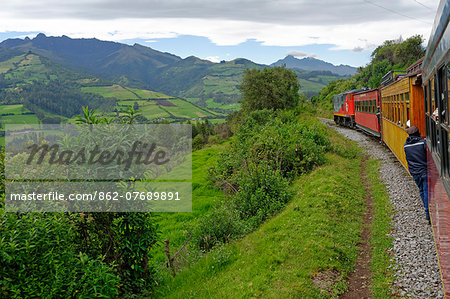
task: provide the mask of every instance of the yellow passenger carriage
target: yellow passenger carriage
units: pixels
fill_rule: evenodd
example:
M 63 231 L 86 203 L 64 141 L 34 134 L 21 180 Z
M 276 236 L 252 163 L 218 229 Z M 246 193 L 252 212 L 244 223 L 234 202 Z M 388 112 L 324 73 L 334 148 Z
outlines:
M 403 146 L 408 135 L 406 132 L 408 119 L 410 126 L 418 126 L 422 137 L 425 137 L 424 105 L 424 100 L 421 76 L 421 70 L 422 58 L 409 67 L 405 75 L 401 75 L 392 83 L 381 88 L 381 102 L 382 124 L 382 140 L 390 149 L 405 168 L 408 169 Z

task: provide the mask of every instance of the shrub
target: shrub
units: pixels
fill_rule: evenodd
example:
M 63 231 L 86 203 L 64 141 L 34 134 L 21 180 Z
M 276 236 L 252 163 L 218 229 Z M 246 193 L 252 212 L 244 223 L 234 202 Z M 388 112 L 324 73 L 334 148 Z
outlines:
M 193 242 L 196 247 L 204 251 L 210 250 L 210 249 L 219 244 L 225 243 L 232 239 L 241 235 L 244 231 L 244 226 L 235 210 L 229 208 L 225 202 L 214 207 L 211 212 L 204 216 L 194 230 L 193 237 Z
M 74 238 L 74 233 L 69 217 L 54 213 L 38 214 L 33 213 L 25 214 L 6 213 L 2 211 L 0 215 L 0 253 L 0 283 L 2 287 L 0 291 L 0 297 L 71 297 L 75 295 L 101 297 L 114 297 L 118 295 L 119 279 L 112 266 L 105 264 L 100 257 L 96 258 L 89 258 L 85 255 L 77 254 Z
M 231 200 L 233 209 L 237 211 L 240 219 L 245 220 L 250 220 L 248 223 L 251 228 L 254 228 L 268 217 L 281 208 L 288 202 L 292 195 L 288 188 L 288 180 L 282 176 L 280 170 L 274 170 L 266 160 L 259 163 L 252 162 L 244 169 L 239 172 L 236 177 L 236 181 L 239 186 L 239 190 Z
M 310 118 L 298 121 L 298 111 L 276 111 L 263 110 L 250 113 L 242 122 L 238 129 L 230 147 L 221 154 L 216 165 L 210 170 L 210 179 L 227 193 L 227 200 L 201 221 L 197 228 L 196 245 L 205 250 L 210 249 L 218 243 L 227 242 L 230 238 L 238 236 L 242 233 L 255 228 L 263 221 L 281 209 L 291 198 L 292 194 L 289 190 L 289 181 L 325 162 L 325 153 L 331 146 L 325 129 L 317 120 Z

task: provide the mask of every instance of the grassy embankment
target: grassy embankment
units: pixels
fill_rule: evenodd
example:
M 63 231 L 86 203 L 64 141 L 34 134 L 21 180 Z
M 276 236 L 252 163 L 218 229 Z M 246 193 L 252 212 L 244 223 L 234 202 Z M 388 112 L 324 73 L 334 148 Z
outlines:
M 199 221 L 200 217 L 208 212 L 214 202 L 225 197 L 221 191 L 209 185 L 207 181 L 208 170 L 215 162 L 220 152 L 225 145 L 221 144 L 210 147 L 193 152 L 192 157 L 192 196 L 193 200 L 191 213 L 158 213 L 156 221 L 159 226 L 162 240 L 169 238 L 171 247 L 176 249 L 183 245 L 189 235 L 189 229 L 195 223 Z M 163 263 L 166 259 L 162 245 L 153 249 L 154 260 L 157 265 Z
M 258 230 L 241 239 L 215 249 L 166 284 L 157 289 L 157 296 L 173 298 L 198 297 L 323 297 L 336 296 L 346 290 L 345 279 L 353 269 L 358 253 L 358 244 L 362 227 L 362 218 L 365 208 L 364 182 L 361 173 L 361 160 L 360 151 L 353 142 L 346 140 L 330 131 L 335 150 L 327 154 L 327 163 L 292 183 L 292 188 L 297 194 L 282 212 L 263 224 Z M 374 213 L 372 239 L 373 253 L 372 270 L 374 274 L 372 286 L 374 298 L 389 296 L 387 289 L 393 278 L 388 269 L 390 257 L 386 250 L 391 246 L 391 242 L 386 235 L 389 231 L 389 209 L 384 186 L 379 183 L 376 160 L 366 163 L 370 188 L 374 196 Z M 200 215 L 202 211 L 197 211 L 194 197 L 194 211 Z
M 389 252 L 393 247 L 392 239 L 387 235 L 391 233 L 391 222 L 392 208 L 389 202 L 389 197 L 385 187 L 381 182 L 378 176 L 379 172 L 379 161 L 371 159 L 366 163 L 368 180 L 370 184 L 370 190 L 373 196 L 374 206 L 374 213 L 372 223 L 372 234 L 371 238 L 372 256 L 371 266 L 372 276 L 371 290 L 374 298 L 382 298 L 393 297 L 390 287 L 394 279 L 394 273 L 391 267 L 391 263 L 392 256 Z

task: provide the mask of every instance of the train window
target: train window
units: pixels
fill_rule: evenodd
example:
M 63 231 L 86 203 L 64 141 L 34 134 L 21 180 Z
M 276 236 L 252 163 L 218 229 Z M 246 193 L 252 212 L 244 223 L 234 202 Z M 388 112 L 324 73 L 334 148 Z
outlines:
M 425 113 L 429 113 L 428 98 L 428 86 L 426 85 L 424 85 L 424 101 L 425 109 Z
M 430 113 L 432 113 L 434 112 L 436 108 L 435 91 L 435 81 L 433 76 L 430 81 L 430 100 L 431 106 Z
M 441 163 L 443 171 L 442 172 L 444 175 L 447 179 L 450 173 L 449 164 L 449 157 L 450 159 L 449 150 L 449 134 L 446 130 L 442 129 L 442 156 Z
M 439 98 L 438 96 L 439 106 L 439 121 L 443 123 L 448 124 L 447 113 L 447 104 L 448 100 L 447 95 L 447 81 L 446 76 L 447 72 L 446 67 L 442 67 L 438 72 L 438 92 Z
M 447 84 L 446 88 L 447 96 L 446 95 L 447 102 L 447 106 L 446 104 L 447 111 L 450 111 L 450 94 L 449 90 L 450 86 L 450 63 L 448 64 L 447 65 L 446 70 Z M 446 123 L 450 123 L 450 116 L 448 112 L 447 114 L 448 122 Z

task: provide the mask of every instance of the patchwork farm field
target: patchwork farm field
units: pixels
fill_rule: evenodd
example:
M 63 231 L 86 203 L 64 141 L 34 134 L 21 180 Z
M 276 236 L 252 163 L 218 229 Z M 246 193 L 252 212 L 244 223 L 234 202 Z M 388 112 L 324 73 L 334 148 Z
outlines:
M 227 115 L 215 112 L 209 109 L 198 106 L 189 101 L 179 98 L 174 98 L 161 93 L 148 90 L 123 87 L 117 84 L 110 86 L 88 87 L 82 87 L 83 92 L 95 93 L 105 97 L 111 97 L 119 100 L 117 103 L 119 111 L 129 106 L 134 107 L 136 102 L 142 115 L 149 120 L 162 119 L 196 119 L 200 118 L 217 119 L 224 119 Z
M 150 99 L 170 98 L 170 97 L 161 93 L 156 92 L 148 90 L 131 88 L 127 88 L 116 84 L 109 86 L 103 86 L 83 87 L 80 89 L 84 92 L 91 93 L 95 93 L 107 98 L 110 97 L 115 98 L 119 100 Z
M 123 109 L 129 106 L 134 106 L 137 102 L 142 115 L 146 117 L 148 120 L 161 119 L 161 118 L 168 119 L 172 118 L 179 119 L 196 119 L 200 118 L 217 119 L 224 119 L 226 115 L 212 111 L 208 109 L 200 107 L 182 99 L 168 98 L 167 99 L 155 100 L 123 100 L 118 102 L 119 108 Z
M 30 112 L 28 109 L 24 108 L 22 104 L 13 104 L 11 105 L 0 105 L 0 114 L 9 114 L 7 113 L 20 114 L 25 112 Z
M 23 113 L 27 113 L 31 112 L 28 109 L 24 108 L 22 104 L 15 104 L 11 105 L 0 105 L 0 130 L 4 130 L 4 124 L 36 124 L 40 122 L 35 114 L 21 114 Z M 4 146 L 5 138 L 2 136 L 0 136 L 0 147 Z M 3 115 L 5 114 L 13 114 L 11 115 Z
M 0 124 L 36 124 L 40 122 L 35 114 L 21 114 L 23 113 L 27 113 L 31 112 L 28 109 L 24 108 L 22 104 L 17 104 L 13 105 L 0 105 Z M 3 115 L 5 114 L 14 114 L 12 115 Z
M 118 100 L 139 99 L 139 97 L 135 94 L 129 90 L 119 85 L 114 85 L 110 86 L 104 86 L 84 87 L 80 88 L 83 92 L 92 93 L 98 94 L 106 98 L 110 98 L 110 97 L 118 99 Z
M 38 80 L 48 81 L 49 80 L 54 79 L 58 76 L 51 76 L 47 74 L 47 70 L 45 66 L 42 62 L 39 56 L 31 54 L 24 54 L 0 63 L 0 74 L 4 74 L 4 78 L 8 80 L 20 80 L 24 82 L 29 83 Z

